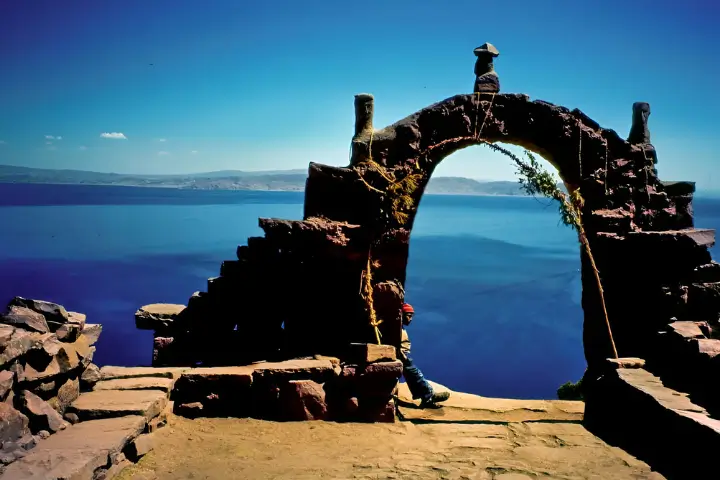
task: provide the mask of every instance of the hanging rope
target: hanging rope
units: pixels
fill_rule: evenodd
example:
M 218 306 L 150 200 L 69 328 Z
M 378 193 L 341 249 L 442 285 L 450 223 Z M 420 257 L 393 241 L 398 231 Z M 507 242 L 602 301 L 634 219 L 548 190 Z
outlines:
M 582 167 L 582 127 L 581 122 L 578 118 L 579 143 L 578 157 L 579 167 L 579 179 L 582 183 L 583 178 Z
M 475 129 L 474 138 L 479 140 L 485 125 L 490 112 L 494 103 L 495 95 L 497 95 L 493 92 L 490 102 L 487 109 L 485 111 L 485 115 L 481 126 L 479 132 L 477 129 L 478 120 L 480 105 L 480 93 L 477 93 L 478 99 L 478 105 L 476 111 Z
M 608 142 L 606 138 L 604 143 L 605 149 L 605 194 L 607 197 L 608 193 L 608 179 L 609 165 L 608 146 Z
M 381 345 L 381 333 L 378 326 L 384 322 L 378 319 L 376 313 L 374 306 L 372 279 L 372 257 L 371 252 L 369 249 L 367 263 L 365 272 L 363 274 L 362 296 L 365 300 L 367 313 L 370 319 L 370 325 L 374 330 L 377 343 Z
M 649 173 L 650 165 L 652 164 L 650 159 L 648 159 L 644 145 L 641 144 L 640 146 L 643 153 L 644 161 L 645 159 L 645 164 L 643 167 L 643 171 L 645 175 L 645 188 L 647 196 L 648 202 L 650 202 L 649 181 Z

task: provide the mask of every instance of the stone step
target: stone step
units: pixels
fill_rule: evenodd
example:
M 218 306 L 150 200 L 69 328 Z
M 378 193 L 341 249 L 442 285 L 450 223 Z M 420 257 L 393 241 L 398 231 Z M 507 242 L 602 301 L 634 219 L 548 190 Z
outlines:
M 158 377 L 138 377 L 134 378 L 129 378 L 106 380 L 101 381 L 95 384 L 93 391 L 108 390 L 159 390 L 168 393 L 171 391 L 175 383 L 175 379 Z
M 168 397 L 165 392 L 157 390 L 99 390 L 82 394 L 68 407 L 67 412 L 76 414 L 81 421 L 130 415 L 139 415 L 149 420 L 158 415 L 168 402 Z
M 691 229 L 660 231 L 650 231 L 632 232 L 628 234 L 628 239 L 640 240 L 650 242 L 650 244 L 664 244 L 677 243 L 700 247 L 712 247 L 715 243 L 715 229 L 703 229 L 689 228 Z
M 419 401 L 413 400 L 406 383 L 401 383 L 398 388 L 398 412 L 403 420 L 419 422 L 482 422 L 505 423 L 528 422 L 571 422 L 578 423 L 583 420 L 584 412 L 584 403 L 579 401 L 543 400 L 527 400 L 492 398 L 459 392 L 454 392 L 439 384 L 430 382 L 436 392 L 447 391 L 451 394 L 449 400 L 443 402 L 441 408 L 433 409 L 419 409 Z
M 105 366 L 100 369 L 101 380 L 121 379 L 145 377 L 177 378 L 188 368 L 176 367 L 165 368 L 147 367 L 131 367 Z
M 95 420 L 79 423 L 41 441 L 22 458 L 7 466 L 0 478 L 4 480 L 58 480 L 62 479 L 85 480 L 93 479 L 96 471 L 111 467 L 114 460 L 131 442 L 143 432 L 147 420 L 141 416 L 126 416 L 124 417 Z

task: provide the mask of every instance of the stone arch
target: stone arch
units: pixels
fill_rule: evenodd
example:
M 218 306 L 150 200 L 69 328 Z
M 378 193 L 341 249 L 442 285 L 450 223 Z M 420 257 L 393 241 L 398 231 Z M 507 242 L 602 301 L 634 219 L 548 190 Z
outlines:
M 259 219 L 264 236 L 251 238 L 237 249 L 237 259 L 223 262 L 219 276 L 208 280 L 207 291 L 194 294 L 170 342 L 156 342 L 156 359 L 164 355 L 163 365 L 212 364 L 238 365 L 252 361 L 320 354 L 343 357 L 349 344 L 376 342 L 359 288 L 370 257 L 379 264 L 371 269 L 375 304 L 384 344 L 400 345 L 401 308 L 414 210 L 402 225 L 388 215 L 392 199 L 382 190 L 388 182 L 362 164 L 370 157 L 400 178 L 408 172 L 422 172 L 424 184 L 414 193 L 416 209 L 426 183 L 438 163 L 456 150 L 485 141 L 516 144 L 538 153 L 553 164 L 569 188 L 579 188 L 585 200 L 583 220 L 603 282 L 610 319 L 620 356 L 641 356 L 651 364 L 666 357 L 661 332 L 668 332 L 675 320 L 706 320 L 720 330 L 720 265 L 712 261 L 707 247 L 714 243 L 714 230 L 693 229 L 692 204 L 693 182 L 660 182 L 655 169 L 657 158 L 647 130 L 648 104 L 635 104 L 630 141 L 623 140 L 614 130 L 604 129 L 581 112 L 533 100 L 524 95 L 482 93 L 455 96 L 421 110 L 381 130 L 372 127 L 373 100 L 369 95 L 356 96 L 356 128 L 349 167 L 335 167 L 311 163 L 306 182 L 303 220 Z M 585 355 L 591 370 L 612 355 L 592 269 L 583 254 L 582 265 Z
M 685 183 L 670 185 L 659 181 L 655 167 L 657 159 L 654 147 L 648 143 L 629 143 L 612 130 L 603 128 L 579 110 L 571 110 L 542 101 L 531 101 L 526 95 L 481 93 L 455 96 L 425 108 L 385 128 L 374 130 L 372 123 L 374 104 L 372 95 L 357 95 L 355 101 L 356 123 L 349 168 L 337 168 L 311 164 L 306 187 L 305 218 L 324 218 L 358 226 L 371 237 L 383 238 L 373 257 L 380 263 L 375 276 L 376 284 L 404 283 L 409 249 L 409 239 L 420 198 L 436 166 L 449 155 L 471 145 L 500 142 L 520 146 L 538 154 L 551 163 L 570 191 L 579 188 L 585 200 L 584 213 L 585 227 L 601 270 L 613 326 L 622 355 L 644 354 L 638 329 L 623 320 L 633 309 L 622 310 L 622 291 L 628 284 L 618 280 L 628 274 L 619 258 L 627 259 L 637 242 L 623 244 L 624 255 L 616 251 L 621 240 L 643 238 L 635 234 L 685 229 L 693 226 L 687 190 L 694 188 Z M 585 255 L 581 253 L 583 270 L 584 345 L 589 365 L 612 355 L 598 300 L 594 277 Z M 400 178 L 411 172 L 422 172 L 422 185 L 414 194 L 414 206 L 409 212 L 409 220 L 401 226 L 387 216 L 390 198 L 381 192 L 386 181 L 363 165 L 370 158 Z M 689 242 L 706 252 L 705 240 Z

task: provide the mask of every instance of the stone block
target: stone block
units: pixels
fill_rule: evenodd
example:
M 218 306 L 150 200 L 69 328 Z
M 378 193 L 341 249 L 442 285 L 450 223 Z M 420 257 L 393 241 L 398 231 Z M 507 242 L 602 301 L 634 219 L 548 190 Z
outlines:
M 706 339 L 702 338 L 700 339 L 693 339 L 692 341 L 697 347 L 698 352 L 702 358 L 712 359 L 720 355 L 720 340 L 714 339 Z
M 179 403 L 175 402 L 173 413 L 177 415 L 192 419 L 197 418 L 204 416 L 204 406 L 201 402 Z
M 130 367 L 108 366 L 104 366 L 100 370 L 102 380 L 121 379 L 127 378 L 150 377 L 173 378 L 179 378 L 188 368 L 174 368 L 170 367 L 166 368 L 142 367 Z
M 346 362 L 353 364 L 369 364 L 384 361 L 393 361 L 397 359 L 396 354 L 396 348 L 391 345 L 363 344 L 354 343 L 349 346 Z
M 123 452 L 126 456 L 129 459 L 133 462 L 137 462 L 141 458 L 148 453 L 155 447 L 156 435 L 152 433 L 146 433 L 138 436 L 133 442 L 129 443 Z
M 8 370 L 0 371 L 0 401 L 6 400 L 7 396 L 11 390 L 14 383 L 14 373 Z
M 291 380 L 313 380 L 319 383 L 324 383 L 328 380 L 336 376 L 334 365 L 328 360 L 302 359 L 295 359 L 279 362 L 261 362 L 251 365 L 252 369 L 252 375 L 254 380 L 271 378 L 277 382 L 283 382 Z
M 77 414 L 81 421 L 137 415 L 143 417 L 148 420 L 158 415 L 164 408 L 168 400 L 166 393 L 158 390 L 129 390 L 125 391 L 109 390 L 94 391 L 81 394 L 79 398 L 68 407 L 68 412 Z
M 81 325 L 74 323 L 67 323 L 60 326 L 55 332 L 59 340 L 63 342 L 75 342 L 78 338 L 80 334 L 82 329 Z
M 26 435 L 31 433 L 29 427 L 29 420 L 27 416 L 6 403 L 0 403 L 0 445 L 6 442 L 14 442 Z
M 22 297 L 16 297 L 9 303 L 8 307 L 17 306 L 27 308 L 43 315 L 48 324 L 50 331 L 54 331 L 60 326 L 68 322 L 69 318 L 68 313 L 63 306 L 51 302 L 40 300 L 26 299 Z
M 175 380 L 173 379 L 157 377 L 138 377 L 133 378 L 106 380 L 101 380 L 94 385 L 93 390 L 97 391 L 102 390 L 158 390 L 168 393 L 172 390 Z
M 627 357 L 623 358 L 611 358 L 607 359 L 608 366 L 612 369 L 625 369 L 644 368 L 645 364 L 645 360 L 640 358 Z
M 2 478 L 17 480 L 56 479 L 93 479 L 95 474 L 100 469 L 104 469 L 121 460 L 120 454 L 125 447 L 142 432 L 145 425 L 145 418 L 136 416 L 106 419 L 83 422 L 56 434 L 41 442 L 25 456 L 7 467 Z
M 322 385 L 311 380 L 292 380 L 280 386 L 279 396 L 280 408 L 283 419 L 291 421 L 316 420 L 325 420 L 327 417 L 328 409 L 326 403 L 326 395 Z
M 217 416 L 221 415 L 243 417 L 248 416 L 251 408 L 250 391 L 253 380 L 253 367 L 216 367 L 214 368 L 196 368 L 185 371 L 177 381 L 172 394 L 175 405 L 176 413 L 181 414 L 185 411 L 192 412 L 197 410 L 196 406 L 189 407 L 188 405 L 199 403 L 204 416 Z
M 168 304 L 150 304 L 142 307 L 135 312 L 135 320 L 136 328 L 147 330 L 166 330 L 176 325 L 181 317 L 182 312 L 186 309 L 186 305 Z
M 360 372 L 356 373 L 355 388 L 358 397 L 375 397 L 387 399 L 391 397 L 392 393 L 396 386 L 403 370 L 402 362 L 398 361 L 381 362 L 368 365 Z
M 11 305 L 7 313 L 1 316 L 0 317 L 0 322 L 20 328 L 39 333 L 49 333 L 49 327 L 43 315 L 26 307 Z
M 182 362 L 178 354 L 176 342 L 174 337 L 168 337 L 156 336 L 153 341 L 153 348 L 152 367 L 163 367 L 177 365 Z
M 363 422 L 380 423 L 394 423 L 396 419 L 396 412 L 394 398 L 381 400 L 373 397 L 366 398 L 358 397 L 358 409 L 356 414 L 359 421 Z
M 90 364 L 83 372 L 80 378 L 81 382 L 81 386 L 84 390 L 87 389 L 91 389 L 102 377 L 100 369 L 94 364 Z
M 700 322 L 688 321 L 676 321 L 669 324 L 668 327 L 669 331 L 680 337 L 685 339 L 702 338 L 706 336 L 701 327 Z
M 81 331 L 85 327 L 86 321 L 86 315 L 82 313 L 68 311 L 68 323 L 75 324 L 79 326 Z
M 99 337 L 102 332 L 102 324 L 85 324 L 82 330 L 82 335 L 86 337 L 88 345 L 94 345 L 98 341 Z
M 74 378 L 69 378 L 61 383 L 55 397 L 48 401 L 55 410 L 62 414 L 68 406 L 78 398 L 80 394 L 80 380 L 75 376 Z
M 61 415 L 46 402 L 36 395 L 29 391 L 25 390 L 19 395 L 19 406 L 21 411 L 28 416 L 30 428 L 33 432 L 38 432 L 42 430 L 46 430 L 52 432 L 63 430 L 69 425 L 64 421 Z
M 688 286 L 687 301 L 687 315 L 689 319 L 716 323 L 720 317 L 720 282 L 715 282 L 711 283 L 702 283 L 692 284 Z

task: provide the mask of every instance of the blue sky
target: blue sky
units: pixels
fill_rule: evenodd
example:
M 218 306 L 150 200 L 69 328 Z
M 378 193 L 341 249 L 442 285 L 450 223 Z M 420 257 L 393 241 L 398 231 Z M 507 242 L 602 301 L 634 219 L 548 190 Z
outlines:
M 664 180 L 696 179 L 699 188 L 720 188 L 720 173 L 713 176 L 717 133 L 720 128 L 719 4 L 713 1 L 617 0 L 586 2 L 577 0 L 480 2 L 475 1 L 369 0 L 360 3 L 339 1 L 147 0 L 104 1 L 3 0 L 0 9 L 0 164 L 136 173 L 180 173 L 229 169 L 254 170 L 305 168 L 310 161 L 346 166 L 354 121 L 352 96 L 365 91 L 376 97 L 375 127 L 382 127 L 441 99 L 473 90 L 473 48 L 489 40 L 502 52 L 495 64 L 504 92 L 520 93 L 586 112 L 603 126 L 627 135 L 633 101 L 651 103 L 650 127 L 659 158 L 658 171 Z M 505 159 L 476 146 L 453 155 L 440 166 L 437 173 L 487 179 L 514 179 L 513 169 Z M 102 138 L 103 132 L 126 138 Z

